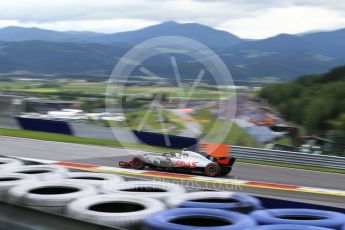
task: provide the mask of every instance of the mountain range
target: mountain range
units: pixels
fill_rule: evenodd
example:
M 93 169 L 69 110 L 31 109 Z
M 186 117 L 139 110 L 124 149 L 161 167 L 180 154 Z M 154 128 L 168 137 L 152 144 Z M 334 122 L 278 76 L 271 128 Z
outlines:
M 134 45 L 147 39 L 159 36 L 170 35 L 183 36 L 197 40 L 211 48 L 220 56 L 229 68 L 235 80 L 254 81 L 284 81 L 293 79 L 298 76 L 303 75 L 324 72 L 334 67 L 345 63 L 345 29 L 333 31 L 309 33 L 296 35 L 282 34 L 265 39 L 255 40 L 242 39 L 230 33 L 195 23 L 187 23 L 183 24 L 171 21 L 133 31 L 110 34 L 87 32 L 61 32 L 36 28 L 8 27 L 0 29 L 0 74 L 20 73 L 61 75 L 67 74 L 94 75 L 106 75 L 110 73 L 119 58 Z M 149 61 L 147 68 L 156 73 L 171 76 L 173 72 L 168 58 Z M 200 66 L 190 60 L 182 58 L 182 63 L 178 63 L 181 70 L 181 75 L 187 77 L 196 76 Z

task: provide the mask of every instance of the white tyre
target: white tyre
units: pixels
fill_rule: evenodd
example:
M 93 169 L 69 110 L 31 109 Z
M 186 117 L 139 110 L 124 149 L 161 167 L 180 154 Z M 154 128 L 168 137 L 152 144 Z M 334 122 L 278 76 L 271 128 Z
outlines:
M 168 197 L 176 195 L 185 193 L 185 189 L 182 186 L 172 183 L 153 181 L 130 181 L 115 185 L 111 184 L 104 184 L 102 192 L 106 194 L 114 194 L 112 193 L 120 194 L 136 196 L 154 198 L 163 200 Z
M 23 162 L 17 159 L 9 158 L 0 158 L 0 171 L 4 171 L 5 169 L 5 171 L 9 169 L 18 167 L 19 166 L 23 165 Z
M 96 195 L 97 193 L 96 189 L 92 186 L 87 185 L 74 182 L 66 181 L 61 181 L 54 182 L 40 181 L 29 184 L 25 184 L 13 187 L 8 192 L 8 198 L 9 202 L 45 211 L 63 213 L 65 208 L 68 203 L 76 199 L 89 196 Z
M 20 166 L 15 168 L 11 168 L 5 171 L 10 172 L 24 174 L 28 174 L 34 176 L 38 179 L 40 180 L 47 181 L 64 178 L 64 174 L 69 171 L 67 170 L 69 169 L 60 166 L 52 165 L 23 165 L 25 166 Z
M 120 183 L 124 182 L 124 180 L 121 176 L 114 174 L 103 173 L 85 172 L 69 172 L 65 174 L 65 179 L 70 181 L 73 182 L 75 181 L 79 183 L 83 183 L 91 185 L 98 187 L 104 186 L 106 184 L 112 184 L 115 186 Z
M 109 226 L 113 226 L 126 228 L 126 229 L 138 226 L 147 216 L 165 209 L 165 205 L 161 201 L 150 198 L 131 195 L 105 194 L 107 195 L 98 195 L 76 200 L 69 204 L 67 208 L 67 213 L 70 217 L 98 224 Z
M 31 183 L 37 181 L 36 178 L 30 175 L 21 174 L 15 173 L 4 173 L 0 174 L 0 200 L 5 200 L 9 189 L 15 186 L 20 185 L 27 183 Z

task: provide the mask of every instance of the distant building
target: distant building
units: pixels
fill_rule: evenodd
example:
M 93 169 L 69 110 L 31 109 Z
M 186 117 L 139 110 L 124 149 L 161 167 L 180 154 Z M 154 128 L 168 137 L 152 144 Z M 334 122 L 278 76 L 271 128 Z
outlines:
M 23 109 L 23 98 L 24 97 L 20 96 L 5 94 L 0 94 L 0 116 L 12 116 L 20 113 Z
M 72 101 L 54 100 L 50 100 L 38 98 L 27 98 L 26 97 L 25 102 L 26 107 L 25 112 L 31 112 L 46 113 L 49 111 L 57 110 L 61 110 L 67 108 L 77 108 L 80 106 L 80 102 L 76 101 Z

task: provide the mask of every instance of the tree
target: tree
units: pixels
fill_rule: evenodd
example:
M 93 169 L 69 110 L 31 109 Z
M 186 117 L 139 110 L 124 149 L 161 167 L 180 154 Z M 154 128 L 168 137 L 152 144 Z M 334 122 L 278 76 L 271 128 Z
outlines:
M 332 128 L 336 130 L 345 131 L 345 113 L 343 113 L 336 119 L 330 120 L 329 123 L 332 127 Z

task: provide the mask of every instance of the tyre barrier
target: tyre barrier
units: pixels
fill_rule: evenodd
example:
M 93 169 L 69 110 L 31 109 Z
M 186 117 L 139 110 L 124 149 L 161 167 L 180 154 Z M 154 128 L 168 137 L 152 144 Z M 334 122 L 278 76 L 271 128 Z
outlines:
M 257 226 L 253 228 L 245 229 L 248 230 L 333 230 L 330 228 L 319 227 L 313 226 L 301 225 L 283 224 L 278 224 L 274 225 L 267 225 Z
M 91 196 L 97 194 L 96 190 L 93 186 L 85 185 L 84 183 L 80 183 L 67 181 L 60 181 L 52 182 L 42 181 L 38 181 L 33 183 L 16 186 L 12 188 L 8 191 L 8 201 L 11 203 L 17 204 L 40 210 L 62 214 L 64 211 L 67 204 L 72 201 L 79 198 Z
M 87 172 L 69 172 L 65 174 L 65 178 L 62 180 L 65 180 L 73 182 L 84 183 L 90 185 L 92 185 L 98 188 L 99 188 L 106 184 L 112 184 L 115 186 L 120 183 L 124 182 L 124 180 L 121 176 L 114 174 L 103 173 Z
M 69 171 L 68 169 L 60 166 L 50 165 L 25 165 L 14 168 L 11 168 L 5 171 L 8 172 L 24 174 L 28 174 L 36 177 L 38 180 L 47 181 L 64 178 L 64 174 Z
M 106 194 L 115 194 L 113 193 L 126 195 L 139 196 L 153 198 L 164 200 L 168 197 L 172 196 L 176 196 L 184 193 L 187 191 L 182 186 L 172 183 L 153 181 L 129 181 L 124 183 L 116 184 L 105 184 L 103 187 L 102 192 Z
M 174 195 L 168 198 L 167 203 L 169 207 L 174 208 L 180 207 L 183 208 L 204 208 L 221 209 L 238 212 L 242 213 L 247 214 L 255 210 L 262 209 L 261 201 L 254 197 L 242 194 L 230 192 L 215 192 L 197 192 L 181 194 Z
M 154 199 L 145 197 L 129 195 L 106 194 L 104 195 L 99 195 L 78 199 L 70 203 L 67 208 L 67 213 L 70 217 L 98 224 L 109 226 L 114 226 L 131 229 L 137 227 L 147 216 L 165 209 L 165 205 L 161 201 Z
M 7 193 L 9 189 L 15 186 L 21 185 L 27 183 L 31 183 L 37 181 L 35 177 L 34 176 L 16 173 L 2 173 L 4 174 L 0 174 L 0 200 L 6 200 Z
M 286 224 L 307 225 L 311 226 L 324 227 L 334 229 L 339 229 L 345 222 L 345 214 L 329 211 L 318 210 L 312 209 L 268 209 L 264 210 L 254 211 L 251 215 L 258 223 L 263 225 L 274 224 Z
M 144 224 L 144 229 L 151 230 L 184 230 L 201 229 L 224 230 L 244 230 L 252 227 L 256 225 L 255 221 L 251 217 L 247 215 L 242 214 L 218 209 L 194 208 L 177 208 L 156 213 L 152 215 L 145 219 Z
M 21 160 L 9 158 L 0 158 L 0 171 L 4 171 L 5 169 L 5 171 L 12 168 L 15 168 L 24 164 Z
M 176 184 L 156 181 L 131 181 L 125 182 L 121 176 L 111 174 L 88 172 L 70 172 L 66 168 L 55 165 L 24 165 L 23 161 L 10 158 L 0 158 L 0 200 L 17 204 L 40 210 L 61 214 L 67 214 L 73 218 L 102 225 L 117 226 L 132 229 L 137 229 L 139 224 L 144 224 L 145 229 L 182 229 L 213 229 L 273 230 L 277 229 L 312 230 L 345 230 L 345 214 L 327 211 L 308 209 L 274 209 L 262 210 L 261 202 L 257 198 L 237 193 L 225 192 L 200 192 L 186 193 L 185 188 Z M 247 218 L 246 225 L 242 225 L 241 218 L 236 218 L 236 214 Z M 165 205 L 162 201 L 166 202 L 167 207 L 174 209 L 165 210 Z M 0 226 L 7 221 L 0 218 Z M 97 195 L 98 192 L 107 194 L 103 195 Z M 232 214 L 224 217 L 223 213 Z M 240 213 L 250 213 L 250 215 L 244 215 Z M 51 182 L 45 180 L 56 181 Z

